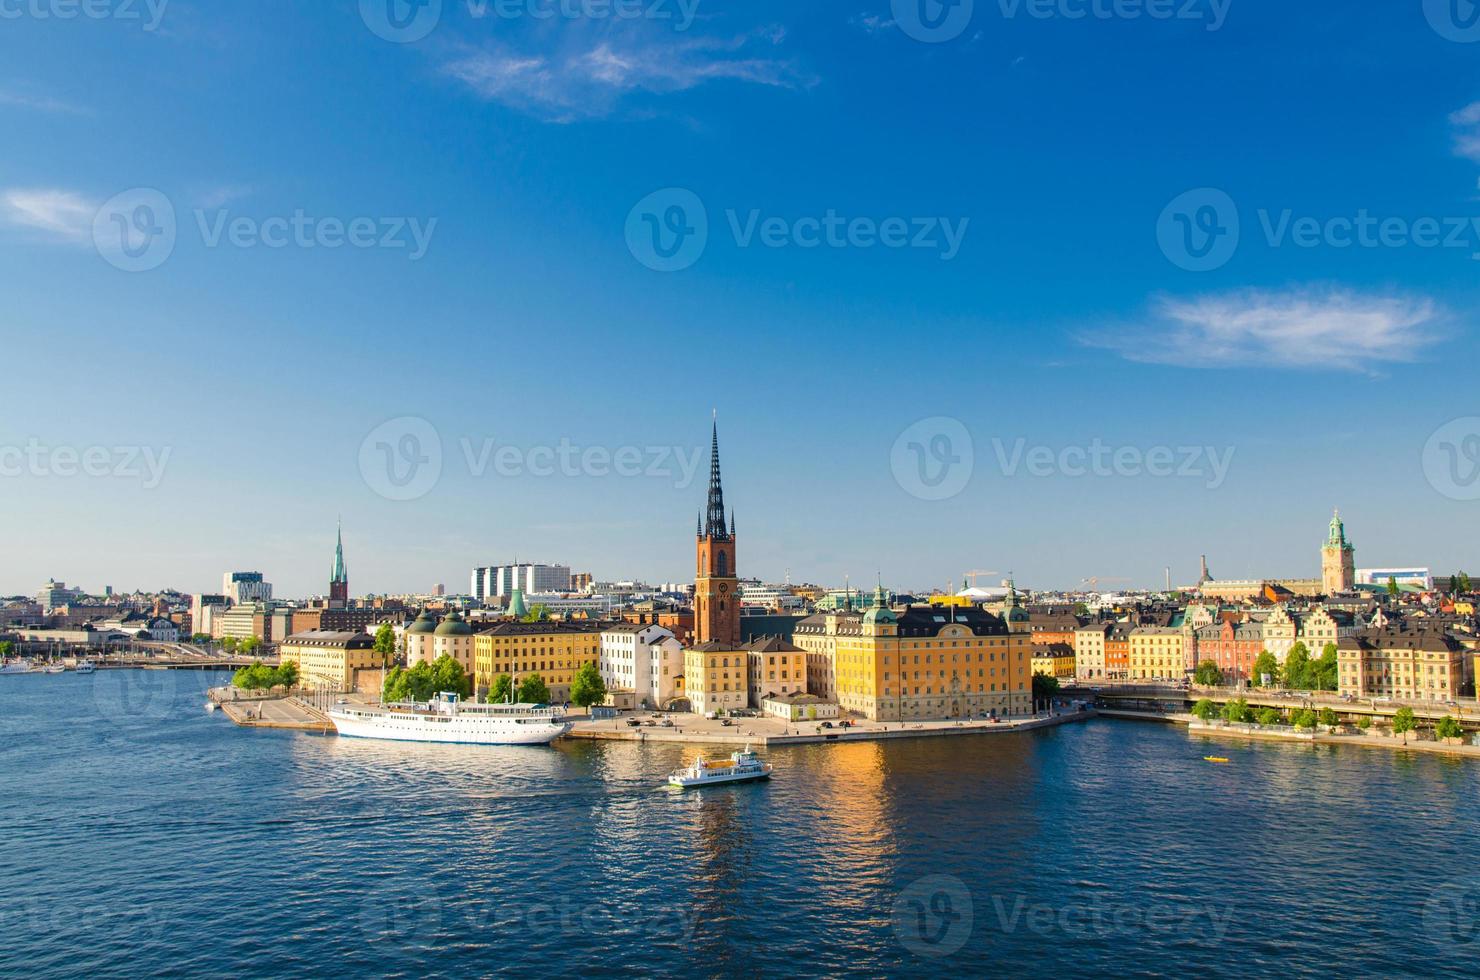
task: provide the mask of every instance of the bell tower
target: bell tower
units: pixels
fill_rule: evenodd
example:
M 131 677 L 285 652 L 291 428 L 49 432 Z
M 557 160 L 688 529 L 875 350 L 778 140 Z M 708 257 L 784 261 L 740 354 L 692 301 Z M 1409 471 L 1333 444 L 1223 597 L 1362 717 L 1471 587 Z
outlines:
M 1354 547 L 1345 536 L 1344 525 L 1337 510 L 1328 526 L 1328 539 L 1322 550 L 1322 590 L 1327 595 L 1350 591 L 1355 586 Z
M 719 461 L 716 418 L 712 431 L 711 470 L 706 513 L 700 517 L 696 542 L 697 561 L 695 591 L 695 639 L 697 643 L 716 642 L 738 650 L 740 643 L 740 612 L 734 518 L 731 512 L 727 528 Z

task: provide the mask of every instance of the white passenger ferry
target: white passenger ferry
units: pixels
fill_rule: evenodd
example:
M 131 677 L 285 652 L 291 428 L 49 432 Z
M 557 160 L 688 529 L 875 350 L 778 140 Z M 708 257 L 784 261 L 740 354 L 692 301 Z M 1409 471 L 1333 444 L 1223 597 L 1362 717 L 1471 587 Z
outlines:
M 707 761 L 701 753 L 690 767 L 674 771 L 669 778 L 669 785 L 680 788 L 694 788 L 729 783 L 737 783 L 769 779 L 774 768 L 769 764 L 762 762 L 756 754 L 747 746 L 743 752 L 732 753 L 728 761 Z
M 498 745 L 525 745 L 548 744 L 571 729 L 561 709 L 524 704 L 465 704 L 456 693 L 443 692 L 427 703 L 402 702 L 379 706 L 339 705 L 329 711 L 329 716 L 341 736 L 404 741 Z

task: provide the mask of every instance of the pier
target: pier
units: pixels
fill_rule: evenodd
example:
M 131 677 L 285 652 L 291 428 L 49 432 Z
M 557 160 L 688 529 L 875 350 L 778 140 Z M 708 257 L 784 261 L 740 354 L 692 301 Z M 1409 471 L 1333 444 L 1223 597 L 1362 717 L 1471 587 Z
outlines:
M 643 742 L 692 743 L 742 746 L 767 746 L 884 740 L 889 739 L 1008 734 L 1082 721 L 1094 716 L 1095 711 L 1085 710 L 999 721 L 969 720 L 886 722 L 853 721 L 849 727 L 823 728 L 820 722 L 790 722 L 774 717 L 739 718 L 726 727 L 720 720 L 694 715 L 673 715 L 674 726 L 629 726 L 626 719 L 578 720 L 565 738 Z

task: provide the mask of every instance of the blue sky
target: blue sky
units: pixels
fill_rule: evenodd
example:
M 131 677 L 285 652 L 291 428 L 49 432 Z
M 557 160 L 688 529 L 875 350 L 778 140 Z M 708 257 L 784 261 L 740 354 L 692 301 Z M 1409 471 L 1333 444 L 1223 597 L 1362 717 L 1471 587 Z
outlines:
M 0 593 L 31 591 L 49 575 L 90 586 L 212 588 L 226 568 L 261 569 L 288 595 L 323 591 L 340 514 L 354 592 L 464 587 L 470 566 L 514 558 L 561 561 L 604 577 L 686 578 L 705 472 L 687 482 L 669 454 L 707 451 L 711 409 L 720 415 L 728 500 L 738 509 L 742 573 L 941 587 L 971 568 L 1013 573 L 1029 587 L 1070 586 L 1091 575 L 1141 585 L 1192 581 L 1202 552 L 1219 576 L 1314 575 L 1330 508 L 1340 505 L 1362 564 L 1472 567 L 1480 429 L 1468 366 L 1480 247 L 1480 45 L 1436 3 L 1240 2 L 1161 5 L 980 0 L 949 11 L 933 39 L 910 3 L 733 3 L 647 4 L 566 6 L 443 1 L 426 37 L 388 41 L 385 1 L 102 4 L 99 17 L 58 18 L 59 0 L 0 3 L 0 244 L 6 409 L 0 417 Z M 569 473 L 531 474 L 561 444 L 597 452 Z M 687 244 L 672 272 L 651 267 L 675 213 Z M 430 463 L 440 443 L 441 471 L 399 488 L 380 474 Z M 1076 465 L 1097 446 L 1124 456 L 1099 474 Z M 626 447 L 641 473 L 619 477 L 599 460 Z M 810 244 L 831 214 L 841 244 Z M 500 471 L 487 444 L 513 447 Z M 68 461 L 92 448 L 91 476 Z M 903 227 L 909 244 L 878 242 Z

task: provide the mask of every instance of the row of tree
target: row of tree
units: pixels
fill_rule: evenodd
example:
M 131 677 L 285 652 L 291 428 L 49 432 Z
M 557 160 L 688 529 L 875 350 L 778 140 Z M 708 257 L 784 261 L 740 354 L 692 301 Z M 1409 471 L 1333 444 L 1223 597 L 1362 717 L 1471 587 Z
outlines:
M 456 660 L 445 654 L 431 664 L 420 662 L 410 668 L 394 667 L 386 676 L 382 697 L 387 702 L 412 701 L 428 701 L 439 692 L 451 692 L 468 699 L 473 693 L 473 680 Z M 548 685 L 540 674 L 523 675 L 516 688 L 511 674 L 502 673 L 495 676 L 484 697 L 485 703 L 505 703 L 546 704 L 552 699 Z M 584 708 L 601 703 L 606 697 L 606 688 L 595 663 L 587 663 L 577 671 L 572 681 L 570 695 L 571 702 Z
M 291 688 L 297 684 L 299 677 L 298 665 L 291 661 L 275 667 L 270 667 L 259 660 L 248 666 L 240 668 L 233 676 L 233 684 L 238 688 L 251 691 L 264 691 L 279 687 Z
M 1266 707 L 1256 710 L 1241 698 L 1228 700 L 1220 709 L 1211 699 L 1202 698 L 1193 706 L 1191 714 L 1205 722 L 1217 717 L 1229 723 L 1255 723 L 1261 725 L 1291 725 L 1298 729 L 1314 729 L 1318 725 L 1333 729 L 1340 724 L 1338 713 L 1330 706 L 1321 708 L 1319 712 L 1309 708 L 1295 709 L 1287 715 L 1275 707 Z M 1393 733 L 1405 736 L 1418 728 L 1418 721 L 1411 707 L 1403 706 L 1395 713 L 1392 723 Z M 1437 738 L 1457 738 L 1462 736 L 1463 729 L 1459 721 L 1451 716 L 1446 716 L 1435 722 L 1434 731 Z M 1359 728 L 1371 728 L 1372 718 L 1365 716 L 1356 721 Z
M 1268 649 L 1261 652 L 1253 664 L 1250 681 L 1252 686 L 1312 691 L 1336 691 L 1338 687 L 1337 647 L 1334 643 L 1327 643 L 1320 657 L 1312 660 L 1308 649 L 1303 642 L 1297 641 L 1291 648 L 1282 666 Z M 1224 673 L 1213 660 L 1203 660 L 1194 670 L 1194 682 L 1202 686 L 1222 686 L 1225 681 Z

